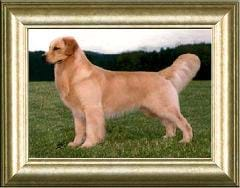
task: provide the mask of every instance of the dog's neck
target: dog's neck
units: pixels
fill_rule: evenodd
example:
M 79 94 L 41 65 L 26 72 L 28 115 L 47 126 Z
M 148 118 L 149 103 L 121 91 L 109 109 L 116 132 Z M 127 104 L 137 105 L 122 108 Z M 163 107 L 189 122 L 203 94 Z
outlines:
M 74 72 L 78 71 L 78 74 L 76 74 L 79 78 L 81 77 L 85 77 L 90 75 L 93 69 L 93 65 L 94 66 L 87 58 L 83 51 L 79 48 L 80 49 L 75 50 L 75 52 L 60 64 L 55 64 L 55 79 L 59 79 L 56 77 L 58 76 L 60 80 L 62 76 L 62 78 L 63 78 L 65 74 L 69 74 L 69 77 L 72 77 L 73 73 Z
M 84 64 L 93 65 L 91 63 L 86 56 L 83 50 L 79 48 L 75 51 L 74 55 L 77 61 L 78 62 L 82 64 Z

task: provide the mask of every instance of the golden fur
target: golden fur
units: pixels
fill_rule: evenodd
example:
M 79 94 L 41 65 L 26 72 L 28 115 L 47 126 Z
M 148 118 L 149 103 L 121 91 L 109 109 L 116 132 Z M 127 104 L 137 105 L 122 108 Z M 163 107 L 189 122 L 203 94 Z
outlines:
M 105 134 L 105 117 L 113 117 L 124 112 L 134 109 L 139 109 L 150 115 L 158 117 L 166 128 L 166 133 L 165 137 L 175 137 L 176 127 L 180 129 L 183 134 L 183 139 L 179 142 L 187 143 L 191 141 L 193 135 L 191 126 L 183 116 L 180 111 L 178 94 L 193 78 L 199 69 L 200 65 L 200 60 L 196 55 L 190 54 L 185 54 L 178 57 L 172 66 L 159 72 L 122 72 L 105 70 L 90 63 L 84 53 L 78 45 L 74 38 L 70 37 L 58 38 L 51 42 L 49 50 L 46 54 L 46 59 L 48 63 L 55 64 L 55 80 L 56 86 L 60 93 L 60 96 L 65 105 L 72 111 L 75 127 L 75 139 L 67 145 L 73 148 L 78 147 L 91 147 L 104 140 Z

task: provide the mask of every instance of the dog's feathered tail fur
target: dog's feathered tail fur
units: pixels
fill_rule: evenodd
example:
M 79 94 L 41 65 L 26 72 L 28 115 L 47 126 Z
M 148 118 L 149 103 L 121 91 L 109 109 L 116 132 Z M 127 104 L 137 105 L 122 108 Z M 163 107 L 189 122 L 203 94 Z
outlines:
M 200 68 L 200 64 L 201 64 L 200 60 L 197 55 L 191 54 L 183 54 L 176 59 L 171 66 L 167 68 L 160 71 L 159 70 L 159 74 L 172 82 L 178 93 L 180 93 L 187 85 L 196 75 Z

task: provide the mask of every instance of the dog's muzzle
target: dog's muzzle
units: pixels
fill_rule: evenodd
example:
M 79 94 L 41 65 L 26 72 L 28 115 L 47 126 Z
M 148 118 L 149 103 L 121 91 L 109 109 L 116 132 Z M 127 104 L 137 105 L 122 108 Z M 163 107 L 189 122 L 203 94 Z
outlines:
M 47 60 L 47 56 L 45 52 L 43 55 L 42 53 L 42 57 L 40 58 L 42 58 L 42 62 L 46 63 L 47 64 L 60 64 L 64 61 L 63 60 L 59 60 L 55 62 L 50 62 Z

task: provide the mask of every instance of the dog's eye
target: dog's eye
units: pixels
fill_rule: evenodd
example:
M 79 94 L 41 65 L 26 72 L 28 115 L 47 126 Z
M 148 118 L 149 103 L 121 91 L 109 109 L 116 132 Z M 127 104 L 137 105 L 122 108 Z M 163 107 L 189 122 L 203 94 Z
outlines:
M 53 48 L 54 52 L 55 50 L 59 50 L 61 48 L 57 47 L 55 47 Z

